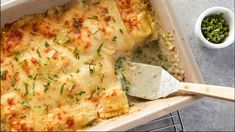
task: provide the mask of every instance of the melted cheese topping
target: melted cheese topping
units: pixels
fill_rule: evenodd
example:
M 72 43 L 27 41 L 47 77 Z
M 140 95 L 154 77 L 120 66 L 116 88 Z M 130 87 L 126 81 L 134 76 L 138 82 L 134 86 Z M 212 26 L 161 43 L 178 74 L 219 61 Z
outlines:
M 125 25 L 125 26 L 130 34 L 130 35 L 134 40 L 136 44 L 140 43 L 141 45 L 144 40 L 145 42 L 147 37 L 152 37 L 152 39 L 156 39 L 157 35 L 154 34 L 155 24 L 151 14 L 149 10 L 151 9 L 150 5 L 149 5 L 148 1 L 144 0 L 116 0 L 116 3 L 120 13 L 122 19 Z
M 147 8 L 141 2 L 141 10 L 136 4 L 136 0 L 129 3 L 131 10 L 127 12 L 125 8 L 121 8 L 119 1 L 106 0 L 92 1 L 74 1 L 62 9 L 59 7 L 50 9 L 46 14 L 26 16 L 9 25 L 6 25 L 1 34 L 1 120 L 6 130 L 27 131 L 31 131 L 35 130 L 40 131 L 73 130 L 82 129 L 100 119 L 104 119 L 124 114 L 129 111 L 129 107 L 127 98 L 120 82 L 116 75 L 114 66 L 116 53 L 124 53 L 132 50 L 136 43 L 145 39 L 151 34 L 152 30 L 149 17 L 146 13 Z M 131 15 L 136 24 L 133 29 L 131 24 L 126 20 Z M 127 3 L 131 0 L 126 0 Z

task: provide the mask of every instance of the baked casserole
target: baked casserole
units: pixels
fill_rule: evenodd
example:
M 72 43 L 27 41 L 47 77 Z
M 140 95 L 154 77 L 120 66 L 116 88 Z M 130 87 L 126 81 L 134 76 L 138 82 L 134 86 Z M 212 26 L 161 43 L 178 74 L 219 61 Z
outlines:
M 167 38 L 171 35 L 167 35 L 160 30 L 156 23 L 151 11 L 151 6 L 147 0 L 75 0 L 61 7 L 55 7 L 50 9 L 45 13 L 25 16 L 10 24 L 6 24 L 1 31 L 1 71 L 0 75 L 1 81 L 1 130 L 18 131 L 57 131 L 62 130 L 67 131 L 83 129 L 100 121 L 128 113 L 130 109 L 129 103 L 122 81 L 117 75 L 115 68 L 117 62 L 122 56 L 138 61 L 136 58 L 142 58 L 140 54 L 151 59 L 153 53 L 158 59 L 153 61 L 158 65 L 163 66 L 182 81 L 184 72 L 179 65 L 179 61 L 172 45 L 170 44 L 171 40 Z M 145 51 L 146 44 L 151 40 L 147 47 L 154 45 L 158 50 L 157 56 L 153 51 Z M 164 46 L 159 47 L 159 42 Z M 148 53 L 148 56 L 142 53 Z M 150 60 L 145 58 L 141 60 Z

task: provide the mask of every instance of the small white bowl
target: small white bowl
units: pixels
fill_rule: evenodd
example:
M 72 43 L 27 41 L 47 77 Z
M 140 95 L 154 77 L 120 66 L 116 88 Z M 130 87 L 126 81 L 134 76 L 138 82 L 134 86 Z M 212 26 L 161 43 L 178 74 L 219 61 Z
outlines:
M 212 7 L 203 12 L 199 17 L 196 23 L 195 28 L 195 32 L 196 36 L 204 43 L 202 43 L 205 47 L 213 49 L 219 49 L 227 47 L 232 44 L 233 44 L 234 40 L 234 13 L 228 9 L 223 7 Z M 229 34 L 229 35 L 223 43 L 217 44 L 212 43 L 207 40 L 203 35 L 201 29 L 201 25 L 204 18 L 209 15 L 216 14 L 221 14 L 219 13 L 223 13 L 223 17 L 229 26 L 230 29 Z

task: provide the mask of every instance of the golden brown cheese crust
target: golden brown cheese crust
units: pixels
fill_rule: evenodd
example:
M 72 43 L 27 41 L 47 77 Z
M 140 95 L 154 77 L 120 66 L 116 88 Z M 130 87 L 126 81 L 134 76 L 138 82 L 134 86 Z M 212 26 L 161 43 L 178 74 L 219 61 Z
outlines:
M 136 44 L 141 43 L 145 41 L 147 37 L 152 37 L 153 34 L 154 36 L 155 23 L 153 17 L 152 19 L 152 14 L 148 6 L 149 5 L 149 1 L 145 0 L 116 0 L 116 3 L 122 19 L 127 29 L 130 34 L 130 35 L 134 40 Z
M 62 8 L 58 7 L 50 10 L 45 14 L 26 16 L 9 25 L 6 25 L 1 34 L 1 120 L 6 130 L 14 131 L 44 131 L 73 130 L 82 129 L 91 124 L 100 118 L 104 119 L 124 114 L 129 111 L 129 107 L 127 98 L 118 79 L 115 74 L 114 67 L 115 60 L 114 54 L 118 52 L 124 53 L 132 50 L 134 43 L 139 38 L 130 39 L 129 33 L 126 28 L 130 25 L 124 25 L 123 20 L 118 12 L 123 10 L 118 9 L 115 2 L 111 0 L 100 0 L 100 3 L 94 0 L 87 2 L 72 2 L 69 6 Z

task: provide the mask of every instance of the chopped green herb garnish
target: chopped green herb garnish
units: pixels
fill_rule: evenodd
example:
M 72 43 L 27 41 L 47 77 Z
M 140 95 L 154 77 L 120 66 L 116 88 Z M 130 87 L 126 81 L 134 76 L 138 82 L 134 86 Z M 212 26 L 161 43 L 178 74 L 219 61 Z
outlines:
M 133 103 L 129 103 L 129 107 L 132 107 L 136 105 Z
M 95 71 L 95 64 L 93 64 L 93 61 L 89 63 L 87 63 L 89 68 L 90 74 L 93 74 Z
M 0 79 L 5 80 L 6 79 L 6 75 L 8 71 L 6 70 L 2 71 L 0 71 Z
M 81 91 L 76 94 L 76 95 L 80 96 L 86 93 L 85 91 Z
M 24 101 L 20 104 L 25 107 L 30 107 L 30 105 L 28 101 Z
M 96 91 L 95 89 L 93 92 L 92 90 L 91 96 L 87 99 L 91 99 Z
M 16 60 L 14 61 L 18 61 L 19 59 L 20 52 L 17 52 L 14 59 Z
M 123 62 L 125 59 L 125 57 L 120 57 L 116 60 L 115 67 L 115 74 L 118 75 L 120 81 L 123 89 L 124 91 L 128 91 L 129 87 L 129 84 L 124 74 L 123 73 L 124 69 L 123 66 L 124 62 Z
M 97 55 L 100 56 L 101 56 L 101 51 L 103 44 L 104 43 L 100 44 L 100 45 L 97 50 Z
M 50 46 L 48 43 L 48 42 L 45 41 L 45 46 L 46 48 Z
M 79 52 L 77 48 L 75 48 L 73 52 L 74 55 L 76 59 L 80 59 L 80 57 Z
M 33 80 L 36 80 L 38 75 L 38 73 L 34 76 Z
M 33 76 L 32 75 L 28 75 L 29 78 L 33 78 Z
M 60 76 L 58 74 L 54 74 L 54 77 L 57 78 Z
M 25 88 L 25 92 L 24 97 L 28 95 L 29 94 L 28 87 L 28 83 L 24 83 Z
M 102 13 L 109 13 L 108 9 L 105 9 L 100 12 Z
M 210 15 L 204 18 L 201 25 L 201 29 L 204 37 L 209 41 L 213 43 L 218 44 L 224 42 L 224 41 L 229 35 L 229 26 L 223 17 L 223 14 L 212 14 L 214 15 Z
M 121 82 L 123 90 L 126 91 L 128 91 L 129 88 L 128 83 L 124 74 L 122 73 L 120 73 L 120 77 L 119 78 Z
M 48 80 L 47 84 L 43 85 L 44 87 L 44 92 L 47 92 L 48 88 L 49 90 L 50 82 Z
M 53 79 L 48 72 L 47 75 L 48 79 L 53 80 Z
M 79 67 L 76 71 L 76 73 L 79 73 L 80 71 Z
M 123 34 L 123 30 L 121 29 L 118 30 Z
M 113 16 L 112 18 L 114 19 L 112 19 L 115 23 L 116 21 L 114 17 Z
M 69 88 L 68 91 L 71 91 L 75 88 L 76 84 L 73 84 L 72 87 Z
M 78 103 L 79 99 L 76 97 L 75 98 L 75 99 Z
M 33 95 L 35 95 L 35 80 L 33 83 Z
M 48 56 L 47 59 L 44 64 L 46 66 L 47 66 L 50 59 Z
M 60 94 L 62 94 L 64 90 L 65 83 L 61 86 L 60 90 Z
M 57 43 L 57 44 L 61 44 L 61 45 L 71 42 L 71 39 L 67 36 L 62 34 L 58 34 L 58 36 L 57 34 L 54 41 L 58 42 Z
M 18 56 L 15 56 L 15 61 L 18 61 L 19 60 Z
M 98 94 L 100 89 L 101 89 L 98 85 L 95 90 L 91 93 L 91 96 L 87 99 L 91 99 L 95 93 Z
M 97 30 L 93 33 L 93 35 L 100 31 L 100 29 Z
M 118 72 L 123 70 L 123 62 L 125 59 L 125 57 L 120 57 L 116 60 L 115 65 L 115 71 L 116 75 Z
M 37 49 L 36 51 L 39 57 L 41 58 L 41 54 L 39 50 Z
M 164 70 L 168 70 L 168 67 L 165 65 L 161 64 L 161 66 Z
M 66 73 L 63 67 L 61 67 L 62 72 L 65 74 L 66 74 Z
M 91 17 L 88 17 L 88 19 L 93 19 L 98 20 L 98 16 L 95 16 L 95 15 Z
M 162 54 L 160 53 L 158 53 L 157 56 L 159 60 L 163 60 L 164 58 Z
M 118 36 L 114 36 L 112 40 L 112 41 L 116 41 L 117 37 Z

